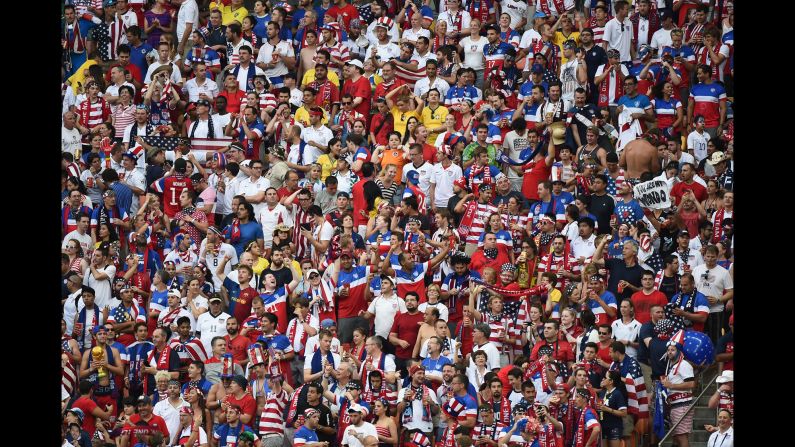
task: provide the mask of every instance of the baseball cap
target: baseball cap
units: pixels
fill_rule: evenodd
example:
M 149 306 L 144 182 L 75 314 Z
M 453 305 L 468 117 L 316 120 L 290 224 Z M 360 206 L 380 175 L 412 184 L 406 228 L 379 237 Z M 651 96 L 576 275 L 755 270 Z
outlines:
M 563 48 L 566 49 L 576 49 L 577 47 L 576 41 L 572 39 L 569 39 L 564 42 L 563 43 Z
M 321 328 L 325 328 L 334 327 L 337 325 L 335 321 L 329 318 L 325 318 L 320 324 Z
M 351 251 L 347 249 L 343 249 L 345 250 L 341 250 L 339 257 L 348 256 L 346 257 L 352 258 L 353 256 Z
M 350 65 L 358 67 L 359 69 L 363 69 L 363 65 L 361 61 L 357 59 L 352 59 L 345 63 L 345 65 Z
M 350 199 L 350 195 L 348 192 L 344 191 L 338 191 L 337 195 L 335 195 L 339 198 L 340 197 L 344 197 Z
M 540 64 L 536 64 L 533 64 L 531 68 L 531 73 L 538 74 L 543 74 L 544 72 L 544 67 Z
M 348 413 L 359 413 L 364 414 L 364 410 L 362 406 L 357 403 L 353 403 L 355 404 L 351 404 L 348 408 Z
M 384 273 L 383 272 L 380 276 L 380 278 L 382 281 L 387 280 L 391 282 L 393 286 L 395 285 L 396 281 L 394 278 Z
M 620 53 L 618 50 L 614 49 L 609 49 L 607 52 L 607 57 L 610 58 L 620 58 Z
M 318 270 L 316 269 L 309 269 L 307 272 L 307 276 L 311 276 L 313 273 L 318 275 L 320 274 Z
M 222 302 L 222 299 L 218 296 L 213 296 L 208 300 L 209 303 L 216 302 L 214 301 Z

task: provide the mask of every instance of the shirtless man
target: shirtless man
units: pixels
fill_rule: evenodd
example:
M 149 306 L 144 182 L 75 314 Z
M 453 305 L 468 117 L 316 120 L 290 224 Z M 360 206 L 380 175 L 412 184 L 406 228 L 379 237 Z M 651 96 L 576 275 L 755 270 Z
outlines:
M 296 79 L 300 82 L 303 78 L 304 73 L 314 68 L 316 63 L 315 58 L 318 47 L 317 31 L 306 31 L 306 43 L 300 51 L 300 69 Z
M 644 172 L 650 172 L 654 176 L 660 175 L 661 167 L 657 148 L 651 143 L 645 139 L 640 138 L 628 143 L 620 155 L 619 166 L 625 168 L 627 180 L 637 181 Z
M 412 358 L 418 357 L 423 343 L 429 338 L 437 335 L 435 327 L 435 323 L 440 315 L 438 310 L 434 307 L 429 307 L 425 309 L 423 321 L 420 325 L 418 336 L 415 345 Z

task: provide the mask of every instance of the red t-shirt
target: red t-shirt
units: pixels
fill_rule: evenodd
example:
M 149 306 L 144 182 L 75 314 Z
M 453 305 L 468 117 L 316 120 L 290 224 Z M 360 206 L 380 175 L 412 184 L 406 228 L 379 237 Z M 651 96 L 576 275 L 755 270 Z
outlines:
M 150 435 L 156 432 L 159 432 L 163 434 L 164 438 L 170 439 L 168 429 L 166 423 L 162 417 L 152 414 L 150 419 L 147 421 L 143 421 L 140 414 L 133 414 L 129 419 L 122 429 L 122 433 L 129 433 L 130 435 L 129 446 L 133 446 L 139 442 L 138 436 L 146 435 Z
M 227 99 L 227 112 L 232 113 L 238 113 L 241 109 L 241 105 L 244 101 L 246 96 L 244 91 L 238 90 L 233 94 L 224 90 L 219 93 L 218 97 L 222 96 Z
M 241 410 L 241 415 L 248 414 L 253 418 L 246 425 L 252 426 L 253 420 L 257 408 L 257 404 L 255 400 L 249 393 L 245 393 L 241 399 L 237 399 L 234 395 L 227 395 L 229 404 L 234 404 L 240 406 Z
M 606 347 L 602 347 L 600 343 L 597 343 L 598 349 L 597 353 L 597 357 L 601 359 L 604 362 L 608 364 L 612 363 L 613 361 L 610 355 L 610 347 L 611 343 L 608 343 Z
M 240 324 L 252 314 L 251 308 L 253 298 L 260 294 L 253 288 L 247 287 L 240 292 L 234 311 L 234 316 Z
M 682 197 L 686 191 L 692 191 L 696 198 L 699 202 L 703 202 L 707 197 L 707 191 L 705 187 L 697 182 L 694 181 L 690 186 L 684 182 L 680 182 L 673 186 L 670 193 L 670 196 L 675 198 L 675 205 L 680 205 Z
M 240 363 L 248 360 L 247 348 L 252 342 L 249 338 L 239 335 L 233 339 L 228 334 L 223 337 L 227 343 L 227 350 L 232 353 L 234 362 Z
M 395 346 L 396 350 L 396 358 L 407 359 L 412 358 L 413 349 L 419 333 L 419 323 L 423 322 L 424 312 L 417 312 L 414 314 L 404 313 L 396 315 L 390 333 L 396 333 L 399 339 L 403 340 L 409 343 L 408 348 L 403 348 L 398 345 Z
M 375 133 L 376 141 L 377 145 L 387 145 L 388 141 L 387 135 L 394 130 L 393 122 L 382 124 L 392 114 L 388 114 L 385 116 L 378 113 L 373 115 L 370 122 L 369 131 Z
M 354 99 L 358 97 L 364 98 L 358 106 L 354 107 L 355 111 L 361 114 L 365 117 L 365 123 L 369 117 L 371 103 L 370 98 L 372 90 L 369 80 L 362 75 L 357 81 L 347 80 L 344 82 L 342 92 L 344 94 L 351 94 Z M 337 8 L 336 6 L 331 9 Z
M 522 166 L 524 172 L 523 176 L 522 193 L 526 198 L 538 201 L 540 199 L 538 195 L 538 184 L 549 179 L 551 175 L 552 166 L 546 166 L 546 159 L 542 159 L 537 161 L 532 161 Z
M 366 213 L 367 203 L 363 189 L 366 182 L 371 180 L 363 179 L 360 181 L 355 183 L 351 189 L 351 193 L 353 204 L 354 231 L 357 225 L 367 225 L 369 218 L 362 216 L 360 211 L 364 210 Z
M 330 16 L 336 21 L 338 21 L 338 16 L 342 16 L 342 19 L 344 23 L 344 27 L 346 31 L 349 29 L 349 25 L 351 20 L 355 18 L 359 18 L 358 8 L 349 3 L 344 7 L 334 6 L 327 10 L 325 14 L 326 16 Z
M 507 247 L 503 244 L 497 244 L 498 255 L 495 259 L 491 260 L 486 257 L 482 248 L 474 252 L 469 266 L 470 270 L 476 271 L 482 275 L 484 267 L 490 267 L 494 268 L 498 271 L 500 271 L 502 265 L 511 262 L 507 251 Z
M 84 415 L 82 429 L 91 435 L 96 431 L 95 418 L 92 413 L 94 409 L 98 407 L 95 401 L 89 398 L 80 396 L 73 404 L 72 407 L 79 408 L 83 411 Z
M 296 191 L 291 191 L 286 187 L 282 187 L 277 190 L 277 195 L 280 200 L 291 195 L 291 194 L 295 192 Z
M 631 300 L 634 305 L 635 311 L 635 319 L 642 324 L 650 321 L 650 308 L 655 305 L 664 306 L 669 303 L 667 297 L 661 292 L 655 289 L 651 294 L 647 295 L 642 291 L 635 292 L 631 297 Z
M 552 358 L 562 362 L 574 361 L 575 359 L 571 344 L 566 341 L 559 340 L 555 343 L 549 343 L 545 340 L 541 340 L 534 345 L 530 358 L 533 360 L 538 360 L 538 351 L 540 347 L 547 345 L 551 346 L 553 350 Z
M 433 164 L 437 164 L 437 147 L 433 146 L 426 143 L 423 146 L 423 159 L 427 162 Z

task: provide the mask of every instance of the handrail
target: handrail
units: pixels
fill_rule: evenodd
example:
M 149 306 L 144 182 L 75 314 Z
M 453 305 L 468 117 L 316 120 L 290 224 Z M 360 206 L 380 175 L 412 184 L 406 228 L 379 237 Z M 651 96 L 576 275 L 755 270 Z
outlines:
M 691 404 L 686 411 L 682 416 L 669 430 L 665 435 L 658 443 L 658 445 L 662 446 L 663 442 L 667 440 L 672 433 L 678 426 L 681 422 L 695 407 L 700 399 L 712 384 L 721 375 L 717 374 L 709 383 L 704 386 L 702 390 L 697 397 L 693 400 Z M 703 371 L 700 374 L 702 377 L 710 368 L 708 368 Z

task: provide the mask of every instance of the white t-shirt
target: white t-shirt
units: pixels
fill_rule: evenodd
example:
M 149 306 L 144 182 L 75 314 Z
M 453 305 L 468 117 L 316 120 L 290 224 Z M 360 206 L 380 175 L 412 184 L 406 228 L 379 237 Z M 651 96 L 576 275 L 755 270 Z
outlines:
M 195 0 L 185 0 L 180 7 L 177 17 L 176 36 L 178 44 L 181 41 L 188 23 L 193 24 L 193 30 L 198 29 L 199 17 L 198 5 Z M 189 44 L 191 40 L 190 34 L 185 42 Z
M 183 406 L 187 406 L 191 405 L 180 396 L 180 402 L 175 409 L 167 399 L 160 401 L 153 407 L 152 412 L 155 415 L 162 417 L 166 423 L 166 426 L 170 434 L 176 433 L 180 427 L 180 420 L 179 411 Z
M 454 31 L 465 33 L 469 31 L 471 16 L 468 11 L 462 10 L 462 6 L 460 4 L 457 14 L 447 10 L 439 13 L 437 23 L 441 21 L 447 22 L 447 28 L 448 32 Z M 460 29 L 453 25 L 458 21 L 460 21 Z
M 628 340 L 632 342 L 639 341 L 638 337 L 641 325 L 638 321 L 634 319 L 628 324 L 624 324 L 620 317 L 611 323 L 613 338 L 616 340 Z M 637 349 L 627 345 L 626 348 L 626 354 L 636 359 L 637 355 Z
M 469 36 L 468 36 L 460 40 L 459 44 L 464 50 L 464 59 L 462 65 L 465 68 L 471 68 L 475 70 L 481 70 L 485 68 L 484 51 L 484 47 L 488 44 L 488 40 L 484 37 L 480 36 L 478 40 L 474 40 Z
M 431 40 L 430 31 L 421 27 L 419 31 L 415 31 L 411 28 L 404 30 L 403 33 L 402 38 L 406 40 L 410 41 L 416 45 L 417 40 L 421 35 Z
M 460 346 L 458 342 L 453 338 L 449 338 L 450 350 L 449 354 L 445 356 L 453 362 L 453 352 L 460 354 L 459 350 Z M 419 355 L 422 359 L 428 357 L 428 346 L 430 339 L 426 339 L 422 344 L 421 349 Z
M 270 186 L 270 181 L 261 175 L 257 180 L 253 181 L 250 177 L 241 181 L 237 193 L 238 195 L 251 196 L 267 190 Z M 263 201 L 259 203 L 252 203 L 254 210 L 254 215 L 259 216 L 260 212 L 266 205 L 263 199 Z
M 608 82 L 608 96 L 610 101 L 609 104 L 611 107 L 617 105 L 617 101 L 621 96 L 616 94 L 615 81 L 614 77 L 616 76 L 615 70 L 610 74 L 608 79 L 603 80 L 603 82 Z M 598 67 L 595 73 L 595 77 L 602 75 L 605 69 L 609 68 L 607 64 L 603 64 Z M 629 72 L 626 66 L 620 63 L 618 66 L 624 76 L 629 76 Z M 597 85 L 597 90 L 599 87 Z
M 171 64 L 172 66 L 172 73 L 170 79 L 173 84 L 178 84 L 182 83 L 182 78 L 180 70 L 177 64 L 170 62 L 164 63 L 160 63 L 158 59 L 149 66 L 144 78 L 144 84 L 148 84 L 151 83 L 151 77 L 155 70 L 161 66 Z
M 75 300 L 77 297 L 82 294 L 82 289 L 78 289 L 77 291 L 68 295 L 63 307 L 63 318 L 66 324 L 66 334 L 72 334 L 73 330 L 74 318 L 85 306 L 82 299 Z
M 695 159 L 695 164 L 700 163 L 703 159 L 707 157 L 707 144 L 711 136 L 705 131 L 700 134 L 694 130 L 687 136 L 687 148 L 693 150 L 693 155 Z
M 342 445 L 347 445 L 350 447 L 364 447 L 360 440 L 355 437 L 355 434 L 361 434 L 363 440 L 368 436 L 372 436 L 378 439 L 378 434 L 374 425 L 368 422 L 362 422 L 360 426 L 348 425 L 342 439 Z M 351 435 L 353 432 L 354 436 Z
M 628 16 L 624 18 L 622 31 L 622 23 L 615 17 L 606 23 L 604 32 L 603 39 L 607 44 L 607 49 L 615 49 L 619 51 L 621 62 L 627 62 L 632 60 L 630 50 L 633 34 L 633 25 Z
M 218 97 L 219 89 L 217 84 L 214 80 L 207 78 L 200 86 L 195 78 L 192 79 L 188 80 L 183 88 L 183 92 L 187 92 L 190 102 L 194 102 L 199 100 L 199 95 L 203 93 L 212 98 Z M 219 133 L 216 133 L 216 136 L 222 136 L 223 132 Z
M 239 274 L 237 270 L 232 270 L 226 277 L 238 284 L 239 284 L 238 274 L 239 276 Z M 259 277 L 260 276 L 255 274 L 253 278 L 251 279 L 249 283 L 250 287 L 254 288 L 256 289 L 259 278 Z
M 673 254 L 679 258 L 679 265 L 680 265 L 678 273 L 681 275 L 684 274 L 684 265 L 686 264 L 690 265 L 691 273 L 696 274 L 692 272 L 697 266 L 704 264 L 703 258 L 698 250 L 690 250 L 689 255 L 687 260 L 683 259 L 679 252 L 675 251 Z
M 84 254 L 89 253 L 92 249 L 92 240 L 90 234 L 86 233 L 81 235 L 76 229 L 66 235 L 63 240 L 62 245 L 62 249 L 66 248 L 68 244 L 71 239 L 76 239 L 79 243 L 84 253 Z
M 414 95 L 421 96 L 428 92 L 430 89 L 435 88 L 440 91 L 441 96 L 439 96 L 443 99 L 445 98 L 450 86 L 445 80 L 437 76 L 437 77 L 432 84 L 428 77 L 418 80 L 414 88 Z
M 368 306 L 367 312 L 374 314 L 375 326 L 375 334 L 381 336 L 385 339 L 388 339 L 389 333 L 394 321 L 395 316 L 399 313 L 404 313 L 408 312 L 404 300 L 393 293 L 390 298 L 386 298 L 382 295 L 375 298 Z
M 596 235 L 592 234 L 590 238 L 584 239 L 580 236 L 575 237 L 571 242 L 571 249 L 572 255 L 576 258 L 583 257 L 587 258 L 592 256 L 595 251 L 595 243 Z
M 304 352 L 306 356 L 313 353 L 318 349 L 319 343 L 319 335 L 317 334 L 312 336 L 307 339 Z M 330 350 L 332 353 L 336 353 L 340 352 L 340 348 L 341 344 L 337 337 L 333 337 L 331 343 Z
M 418 305 L 418 312 L 424 313 L 427 308 L 436 308 L 439 312 L 440 316 L 438 318 L 443 320 L 448 321 L 449 311 L 448 307 L 439 301 L 435 304 L 431 304 L 427 302 Z
M 664 47 L 672 45 L 671 32 L 673 28 L 670 30 L 666 30 L 663 28 L 659 28 L 652 36 L 650 46 L 658 51 L 658 55 Z
M 207 445 L 208 441 L 206 432 L 203 427 L 199 427 L 200 429 L 198 436 L 199 438 L 197 442 L 201 445 Z M 183 428 L 180 434 L 180 438 L 185 437 L 190 437 L 192 429 L 192 426 L 187 426 Z
M 111 290 L 111 282 L 115 276 L 116 272 L 116 267 L 111 263 L 105 267 L 96 270 L 105 274 L 109 277 L 101 280 L 97 279 L 90 270 L 84 273 L 83 284 L 93 288 L 95 291 L 95 306 L 99 309 L 100 313 L 105 306 L 110 306 L 112 297 Z
M 257 221 L 261 224 L 263 231 L 264 241 L 266 248 L 272 246 L 273 234 L 276 227 L 279 223 L 282 223 L 289 227 L 294 226 L 292 216 L 284 205 L 277 203 L 273 210 L 270 210 L 267 204 L 262 208 L 257 216 Z
M 482 350 L 486 353 L 487 357 L 487 370 L 497 369 L 501 367 L 500 362 L 500 354 L 496 346 L 492 342 L 488 342 L 482 346 L 474 345 L 471 352 Z M 475 369 L 474 359 L 470 358 L 468 369 L 470 368 Z
M 316 348 L 312 351 L 305 351 L 305 356 L 304 367 L 305 371 L 307 369 L 312 370 L 312 362 L 315 350 L 317 350 Z M 330 349 L 335 365 L 339 365 L 341 361 L 341 356 Z
M 410 430 L 413 429 L 418 429 L 424 432 L 430 432 L 433 428 L 432 420 L 423 421 L 423 405 L 421 399 L 415 399 L 411 401 L 412 409 L 412 420 L 403 424 L 404 427 Z M 428 397 L 430 401 L 438 404 L 438 399 L 435 392 L 431 388 L 426 386 L 428 390 Z M 406 388 L 402 388 L 398 394 L 398 402 L 404 401 L 403 400 L 409 387 Z
M 502 12 L 507 13 L 510 17 L 510 28 L 514 29 L 517 28 L 522 19 L 525 15 L 529 5 L 523 1 L 509 0 L 502 0 L 500 3 Z
M 463 176 L 463 172 L 460 166 L 454 163 L 447 168 L 443 167 L 441 161 L 433 166 L 433 172 L 429 182 L 436 185 L 434 195 L 434 206 L 446 208 L 449 200 L 454 195 L 453 188 L 453 182 L 457 179 Z
M 424 160 L 423 163 L 420 167 L 415 167 L 413 163 L 409 163 L 404 166 L 402 174 L 402 182 L 406 184 L 408 172 L 417 171 L 419 180 L 418 187 L 427 195 L 430 189 L 431 179 L 434 169 L 434 165 Z
M 692 274 L 696 281 L 696 287 L 699 292 L 706 296 L 712 296 L 718 298 L 722 297 L 726 290 L 733 289 L 733 281 L 727 269 L 719 265 L 709 269 L 704 263 L 692 269 Z M 710 306 L 710 313 L 720 312 L 724 310 L 725 304 L 720 302 Z
M 326 125 L 322 125 L 317 129 L 312 126 L 305 127 L 301 133 L 301 138 L 305 143 L 315 142 L 322 146 L 327 146 L 329 142 L 334 136 L 331 130 Z M 304 165 L 308 164 L 315 163 L 319 157 L 324 153 L 315 147 L 307 145 L 305 148 L 305 153 L 311 157 L 304 160 Z
M 275 46 L 266 41 L 260 48 L 256 61 L 256 63 L 261 63 L 260 62 L 268 64 L 273 62 L 273 56 L 274 52 L 281 56 L 275 67 L 264 70 L 264 74 L 269 77 L 273 77 L 286 75 L 289 71 L 281 57 L 295 57 L 293 46 L 287 41 L 282 40 L 275 45 Z
M 232 317 L 224 311 L 214 317 L 208 311 L 199 316 L 196 323 L 196 331 L 200 333 L 200 339 L 207 353 L 211 353 L 212 349 L 211 342 L 214 337 L 219 336 L 223 337 L 228 334 L 226 327 L 226 320 Z
M 81 149 L 82 145 L 81 140 L 81 135 L 76 126 L 69 130 L 62 126 L 62 152 L 66 152 L 70 153 L 75 156 L 77 156 L 77 151 Z
M 533 56 L 532 48 L 535 42 L 539 41 L 543 38 L 539 33 L 532 28 L 528 28 L 523 34 L 520 42 L 519 49 L 530 49 L 528 56 L 532 58 Z
M 334 234 L 334 228 L 328 221 L 324 220 L 322 225 L 318 226 L 313 232 L 313 236 L 318 242 L 329 241 L 331 240 Z M 312 245 L 312 251 L 313 257 L 318 257 L 324 253 L 317 253 L 316 249 L 314 245 Z

